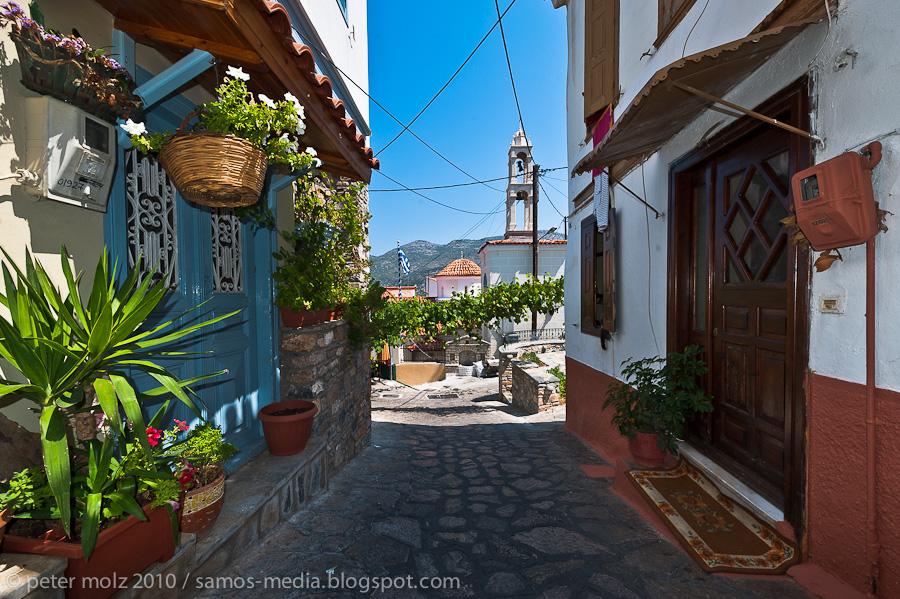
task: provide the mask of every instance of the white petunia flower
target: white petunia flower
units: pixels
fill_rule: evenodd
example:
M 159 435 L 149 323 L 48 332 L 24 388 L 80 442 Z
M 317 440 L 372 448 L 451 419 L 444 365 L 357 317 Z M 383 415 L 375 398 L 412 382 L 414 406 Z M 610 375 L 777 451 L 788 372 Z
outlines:
M 130 135 L 141 135 L 146 134 L 147 130 L 144 123 L 135 123 L 132 119 L 128 119 L 126 123 L 119 125 L 123 130 Z
M 240 67 L 229 66 L 226 72 L 228 76 L 245 81 L 249 81 L 250 75 L 244 72 L 242 68 Z
M 311 147 L 307 147 L 305 151 L 305 153 L 313 157 L 317 157 L 317 153 L 315 149 Z
M 258 97 L 260 101 L 270 108 L 274 109 L 276 108 L 276 104 L 271 98 L 264 94 L 259 94 Z
M 297 126 L 295 130 L 298 135 L 302 135 L 306 132 L 306 127 L 304 122 L 300 121 Z
M 289 92 L 285 92 L 284 99 L 292 104 L 293 104 L 301 118 L 303 118 L 303 112 L 304 108 L 303 107 L 296 96 Z

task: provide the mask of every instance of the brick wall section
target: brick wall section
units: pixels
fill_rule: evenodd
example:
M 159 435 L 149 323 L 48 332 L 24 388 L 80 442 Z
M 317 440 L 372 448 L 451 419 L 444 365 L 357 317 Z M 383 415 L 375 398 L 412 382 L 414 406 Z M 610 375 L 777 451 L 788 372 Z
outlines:
M 543 367 L 529 361 L 518 360 L 512 359 L 511 364 L 511 373 L 512 401 L 513 405 L 529 413 L 534 414 L 558 405 L 563 401 L 559 392 L 559 379 L 549 373 L 547 367 Z
M 301 328 L 282 328 L 280 345 L 281 379 L 281 397 L 286 400 L 301 399 L 313 401 L 320 409 L 314 421 L 312 434 L 324 436 L 327 440 L 328 471 L 335 472 L 357 455 L 371 442 L 370 360 L 368 350 L 351 351 L 347 337 L 348 327 L 346 322 L 340 320 Z

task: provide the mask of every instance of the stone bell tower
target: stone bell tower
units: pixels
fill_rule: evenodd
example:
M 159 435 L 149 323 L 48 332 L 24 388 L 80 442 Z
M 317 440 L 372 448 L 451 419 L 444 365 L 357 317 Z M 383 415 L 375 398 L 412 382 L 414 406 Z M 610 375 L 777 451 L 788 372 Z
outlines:
M 506 195 L 507 220 L 505 238 L 524 236 L 531 238 L 533 223 L 533 161 L 531 144 L 526 137 L 520 122 L 519 130 L 515 133 L 509 149 L 509 180 Z M 521 228 L 517 228 L 516 215 L 517 202 L 523 202 L 524 221 Z

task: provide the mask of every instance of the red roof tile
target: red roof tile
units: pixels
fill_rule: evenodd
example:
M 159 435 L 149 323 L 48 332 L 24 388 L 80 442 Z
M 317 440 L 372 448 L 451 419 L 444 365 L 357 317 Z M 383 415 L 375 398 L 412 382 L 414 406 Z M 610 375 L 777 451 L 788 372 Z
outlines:
M 437 276 L 481 276 L 481 268 L 471 260 L 460 258 L 447 265 Z
M 526 240 L 512 239 L 503 239 L 497 240 L 488 241 L 479 248 L 478 253 L 480 253 L 487 245 L 532 245 L 532 241 L 530 239 Z M 539 241 L 539 245 L 563 245 L 567 244 L 567 240 L 543 239 Z
M 255 0 L 269 27 L 280 36 L 283 45 L 298 67 L 304 74 L 309 82 L 313 84 L 318 93 L 331 101 L 331 112 L 333 117 L 350 139 L 355 140 L 359 150 L 374 169 L 379 169 L 380 161 L 374 157 L 372 149 L 365 145 L 365 137 L 356 130 L 355 123 L 352 119 L 347 118 L 343 102 L 333 97 L 332 85 L 330 79 L 326 76 L 315 73 L 315 61 L 313 53 L 308 46 L 294 42 L 290 17 L 286 9 L 280 4 L 271 0 Z

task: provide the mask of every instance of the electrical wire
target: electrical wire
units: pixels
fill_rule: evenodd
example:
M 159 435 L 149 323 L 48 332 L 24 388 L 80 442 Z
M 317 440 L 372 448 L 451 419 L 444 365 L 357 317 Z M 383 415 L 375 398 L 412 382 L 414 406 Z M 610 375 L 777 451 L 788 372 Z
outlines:
M 425 264 L 424 268 L 426 272 L 426 278 L 427 276 L 427 268 L 444 256 L 451 250 L 451 246 L 454 242 L 463 240 L 487 220 L 487 215 L 477 221 L 472 227 L 462 234 L 459 238 L 452 240 L 446 244 L 446 249 L 438 254 Z M 487 214 L 495 214 L 501 211 L 502 206 L 505 202 L 505 199 L 497 204 L 493 212 Z
M 648 318 L 651 331 L 658 356 L 660 356 L 660 351 L 658 342 L 653 323 L 651 304 L 652 298 L 651 288 L 652 280 L 652 264 L 651 243 L 649 221 L 649 207 L 645 202 L 645 213 L 647 236 L 648 260 Z M 642 181 L 644 196 L 647 197 L 643 162 L 641 166 Z
M 475 185 L 488 182 L 493 182 L 501 180 L 505 180 L 509 178 L 509 175 L 501 177 L 480 181 L 436 186 L 412 188 L 384 189 L 370 189 L 369 193 L 380 192 L 392 192 L 415 191 L 421 191 L 441 189 Z M 555 167 L 557 168 L 545 169 L 540 169 L 540 173 L 550 172 L 567 168 L 568 167 Z
M 518 98 L 506 41 L 499 6 L 498 0 L 494 0 L 498 18 L 498 23 L 500 28 L 501 38 L 503 43 L 504 51 L 509 73 L 511 83 L 520 123 L 526 139 L 526 144 L 530 145 L 530 141 L 527 135 Z
M 689 32 L 685 40 L 682 53 L 682 58 L 684 58 L 685 53 L 687 44 L 695 28 L 699 22 L 705 12 L 705 11 L 709 4 L 709 0 L 707 0 L 706 4 L 705 4 L 703 9 Z
M 512 1 L 503 13 L 494 24 L 450 78 L 431 99 L 408 124 L 404 126 L 402 130 L 374 155 L 377 156 L 389 147 L 407 131 L 416 121 L 431 105 L 450 84 L 466 65 L 495 29 L 501 24 L 502 18 L 510 10 L 517 0 Z
M 348 81 L 356 87 L 374 104 L 379 108 L 393 120 L 402 127 L 406 126 L 382 104 L 370 95 L 368 91 L 359 84 L 353 79 L 319 48 L 308 40 L 304 39 L 304 43 L 318 53 L 322 58 L 328 62 Z M 462 173 L 474 181 L 480 180 L 463 169 L 426 142 L 412 130 L 407 129 L 412 136 L 443 160 Z M 504 190 L 482 183 L 484 185 L 490 189 L 501 192 Z M 292 27 L 297 33 L 302 38 L 302 36 L 296 28 Z
M 376 172 L 398 185 L 399 185 L 405 189 L 405 191 L 411 192 L 421 197 L 426 200 L 450 209 L 460 212 L 477 215 L 486 215 L 493 214 L 490 212 L 478 212 L 470 211 L 452 206 L 433 199 L 411 188 L 406 187 L 403 184 L 377 169 Z
M 543 181 L 542 183 L 539 178 L 539 186 L 544 195 L 544 196 L 556 212 L 562 217 L 564 217 L 563 213 L 559 211 L 559 210 L 552 201 L 549 197 L 549 195 L 543 186 Z M 556 192 L 560 193 L 557 189 Z

